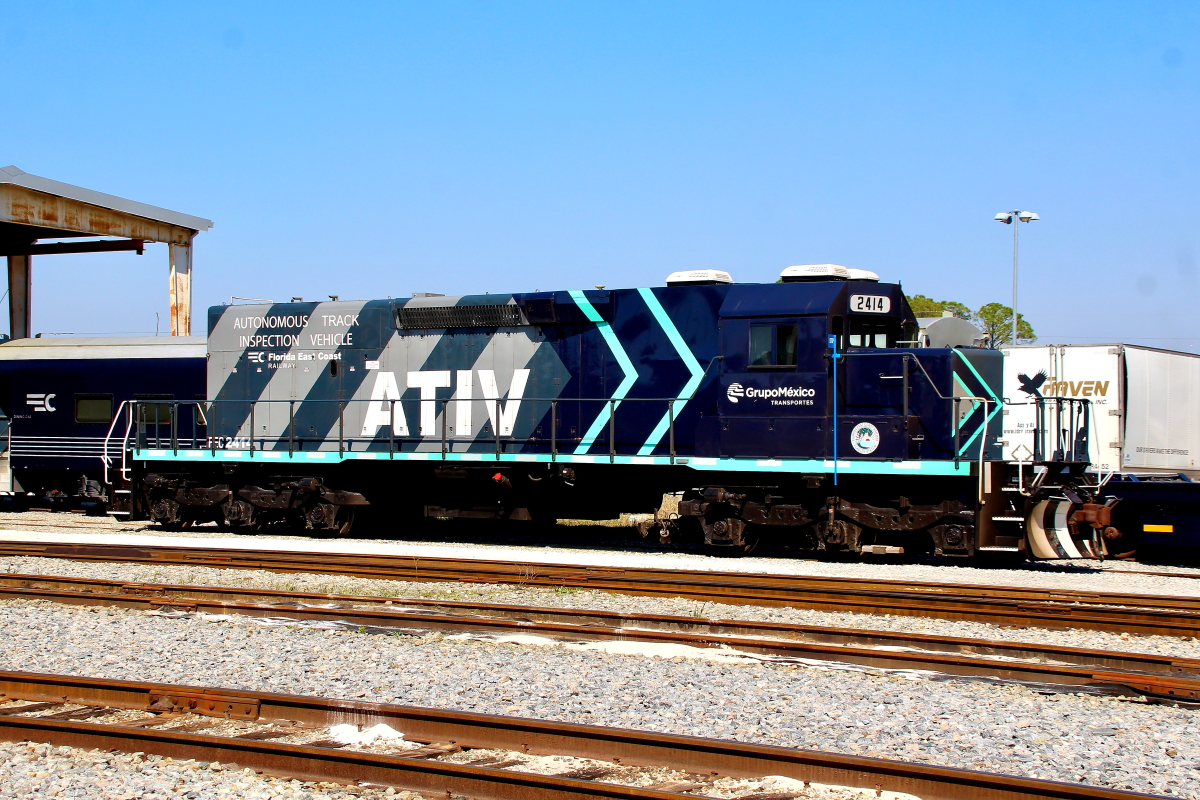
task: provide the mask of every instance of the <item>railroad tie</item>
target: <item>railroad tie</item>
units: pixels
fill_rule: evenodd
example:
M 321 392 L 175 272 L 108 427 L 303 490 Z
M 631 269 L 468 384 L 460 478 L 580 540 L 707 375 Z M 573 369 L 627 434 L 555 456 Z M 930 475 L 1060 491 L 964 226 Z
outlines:
M 701 787 L 704 784 L 690 781 L 680 780 L 682 781 L 669 781 L 650 785 L 646 788 L 655 791 L 682 793 L 690 792 Z
M 338 749 L 346 747 L 346 743 L 331 738 L 329 739 L 323 739 L 305 743 L 304 746 L 311 747 Z
M 29 713 L 65 705 L 61 702 L 40 702 L 36 703 L 32 703 L 21 706 L 0 709 L 0 714 L 6 714 L 8 715 Z
M 293 734 L 297 732 L 296 730 L 290 730 L 283 728 L 266 728 L 264 729 L 252 731 L 232 737 L 244 740 L 265 740 L 285 737 Z
M 146 728 L 158 726 L 175 720 L 185 715 L 178 712 L 167 712 L 144 719 L 121 723 L 124 727 Z
M 618 771 L 615 767 L 597 765 L 591 765 L 561 773 L 555 773 L 555 777 L 582 780 L 592 780 L 612 774 Z
M 521 764 L 526 763 L 525 759 L 508 757 L 492 756 L 466 763 L 470 766 L 486 766 L 490 768 L 504 768 Z
M 40 717 L 47 720 L 80 721 L 113 714 L 126 710 L 118 708 L 92 707 L 83 707 L 85 708 L 64 711 Z
M 225 722 L 225 719 L 220 722 L 201 721 L 189 723 L 168 729 L 170 732 L 185 733 L 190 733 L 197 732 L 214 727 Z
M 456 744 L 448 742 L 443 742 L 439 743 L 433 743 L 416 749 L 396 752 L 394 755 L 405 758 L 423 759 L 434 758 L 463 750 Z

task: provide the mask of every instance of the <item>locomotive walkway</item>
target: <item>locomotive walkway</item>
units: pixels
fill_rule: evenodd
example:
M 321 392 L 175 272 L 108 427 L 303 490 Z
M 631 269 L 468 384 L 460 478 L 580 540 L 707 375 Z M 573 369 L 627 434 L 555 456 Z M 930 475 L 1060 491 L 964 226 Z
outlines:
M 0 556 L 29 556 L 98 561 L 204 566 L 289 572 L 308 572 L 405 581 L 452 581 L 558 587 L 577 587 L 632 595 L 674 597 L 715 602 L 978 621 L 1026 627 L 1069 628 L 1147 635 L 1200 636 L 1200 597 L 1089 592 L 1068 590 L 734 572 L 702 571 L 406 556 L 370 553 L 311 552 L 311 542 L 296 542 L 296 549 L 254 549 L 249 542 L 236 542 L 237 546 L 163 545 L 148 537 L 138 537 L 136 543 L 100 543 L 94 535 L 86 542 L 59 543 L 17 539 L 8 533 L 9 540 L 0 540 Z
M 893 791 L 928 800 L 1018 800 L 1022 798 L 1131 800 L 1155 795 L 882 759 L 611 728 L 454 711 L 206 687 L 184 686 L 36 673 L 0 672 L 0 738 L 229 763 L 261 772 L 303 779 L 392 786 L 430 793 L 510 800 L 565 800 L 569 798 L 690 798 L 715 776 L 780 776 L 809 783 L 868 789 L 880 796 Z M 299 733 L 346 723 L 365 729 L 381 723 L 402 733 L 407 741 L 427 745 L 385 754 L 353 751 L 330 739 L 297 744 L 280 742 Z M 496 762 L 493 757 L 460 764 L 443 760 L 448 754 L 478 749 L 507 751 L 514 754 L 558 754 L 614 764 L 561 775 L 542 775 L 502 768 L 518 759 Z M 627 765 L 665 767 L 693 778 L 644 788 L 594 780 Z M 237 733 L 219 735 L 197 732 L 237 721 Z
M 1125 652 L 954 637 L 743 620 L 729 620 L 423 599 L 355 596 L 226 587 L 139 583 L 40 575 L 0 574 L 0 598 L 151 610 L 164 610 L 310 621 L 378 632 L 449 631 L 487 636 L 538 636 L 562 642 L 607 641 L 719 649 L 722 655 L 763 658 L 777 662 L 799 661 L 887 670 L 922 670 L 935 676 L 1021 682 L 1052 689 L 1147 696 L 1160 701 L 1200 703 L 1200 660 Z

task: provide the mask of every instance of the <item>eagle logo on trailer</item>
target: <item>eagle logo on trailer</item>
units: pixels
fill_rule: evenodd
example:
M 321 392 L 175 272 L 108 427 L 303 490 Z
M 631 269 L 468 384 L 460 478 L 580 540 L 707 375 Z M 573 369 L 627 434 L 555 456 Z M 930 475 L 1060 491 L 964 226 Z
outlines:
M 1048 377 L 1046 370 L 1042 370 L 1032 377 L 1022 373 L 1018 373 L 1018 379 L 1021 391 L 1032 397 L 1042 397 L 1040 389 Z
M 856 452 L 863 455 L 871 454 L 877 449 L 880 443 L 880 432 L 872 423 L 863 422 L 856 425 L 851 434 L 851 443 Z

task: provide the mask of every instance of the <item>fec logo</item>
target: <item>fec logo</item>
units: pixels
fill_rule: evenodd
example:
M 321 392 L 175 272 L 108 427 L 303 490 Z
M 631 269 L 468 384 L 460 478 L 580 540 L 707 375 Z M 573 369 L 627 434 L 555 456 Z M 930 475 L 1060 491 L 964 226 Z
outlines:
M 873 453 L 878 447 L 880 443 L 880 434 L 877 428 L 871 423 L 863 422 L 855 425 L 851 434 L 851 443 L 856 452 L 863 455 Z
M 52 412 L 57 409 L 50 403 L 57 395 L 53 393 L 46 394 L 44 393 L 28 393 L 26 396 L 27 405 L 31 406 L 33 411 Z

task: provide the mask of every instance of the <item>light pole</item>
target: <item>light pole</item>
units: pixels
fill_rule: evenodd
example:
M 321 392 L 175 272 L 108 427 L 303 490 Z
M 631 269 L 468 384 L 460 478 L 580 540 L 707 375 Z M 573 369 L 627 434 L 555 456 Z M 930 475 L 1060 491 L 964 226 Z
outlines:
M 1012 344 L 1016 346 L 1018 339 L 1018 314 L 1017 310 L 1018 288 L 1018 249 L 1019 225 L 1014 225 L 1013 231 L 1014 235 L 1013 256 L 1013 321 Z M 1040 219 L 1039 215 L 1030 211 L 1015 210 L 1010 212 L 1001 212 L 994 215 L 994 220 L 1008 224 L 1012 224 L 1017 221 L 1026 223 Z

